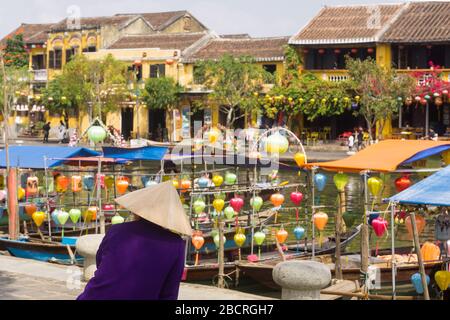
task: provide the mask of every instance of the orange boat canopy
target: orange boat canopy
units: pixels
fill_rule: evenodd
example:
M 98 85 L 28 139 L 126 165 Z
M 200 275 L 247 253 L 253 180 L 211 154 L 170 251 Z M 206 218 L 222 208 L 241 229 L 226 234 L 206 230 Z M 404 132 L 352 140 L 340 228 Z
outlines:
M 396 170 L 400 165 L 410 163 L 437 154 L 444 152 L 450 149 L 450 142 L 446 142 L 426 140 L 386 140 L 370 146 L 354 155 L 347 158 L 335 161 L 327 162 L 310 163 L 304 166 L 307 168 L 318 167 L 327 171 L 344 172 L 349 172 L 358 173 L 362 171 L 392 172 Z

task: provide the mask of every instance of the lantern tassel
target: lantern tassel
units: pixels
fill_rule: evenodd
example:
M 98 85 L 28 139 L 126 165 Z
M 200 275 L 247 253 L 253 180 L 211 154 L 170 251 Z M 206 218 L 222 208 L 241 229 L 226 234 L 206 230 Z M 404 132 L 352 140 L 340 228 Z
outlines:
M 199 262 L 199 252 L 197 251 L 196 253 L 195 266 L 198 266 Z
M 242 253 L 241 248 L 239 248 L 238 253 L 239 261 L 243 260 L 242 259 Z
M 259 246 L 258 249 L 258 257 L 260 261 L 261 259 L 261 246 Z
M 296 208 L 296 221 L 298 225 L 299 219 L 299 210 L 300 209 Z

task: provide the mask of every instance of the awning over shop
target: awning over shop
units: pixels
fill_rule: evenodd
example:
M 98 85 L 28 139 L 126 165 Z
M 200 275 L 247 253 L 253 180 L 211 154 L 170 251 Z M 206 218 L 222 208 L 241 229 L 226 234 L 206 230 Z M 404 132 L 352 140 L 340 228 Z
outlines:
M 166 153 L 167 153 L 168 149 L 167 147 L 163 147 L 149 146 L 150 147 L 134 148 L 127 148 L 107 147 L 103 147 L 104 157 L 116 159 L 120 159 L 134 161 L 159 161 L 163 160 Z
M 386 140 L 372 145 L 352 156 L 347 158 L 335 161 L 328 162 L 308 163 L 305 167 L 309 168 L 314 167 L 318 167 L 325 170 L 332 171 L 352 172 L 357 173 L 366 170 L 381 172 L 390 172 L 395 171 L 401 164 L 408 164 L 443 152 L 450 149 L 450 142 L 443 142 L 427 140 Z
M 58 166 L 64 163 L 67 159 L 77 157 L 87 157 L 100 156 L 101 154 L 95 151 L 85 148 L 60 147 L 40 146 L 11 146 L 9 149 L 9 155 L 10 167 L 29 169 L 43 169 Z M 0 168 L 6 168 L 6 153 L 4 149 L 0 151 Z
M 388 199 L 389 201 L 404 204 L 424 205 L 443 206 L 450 206 L 450 165 L 429 177 L 417 183 L 400 193 Z
M 125 164 L 129 161 L 128 160 L 97 157 L 73 157 L 75 158 L 66 159 L 68 160 L 64 162 L 65 165 L 78 166 L 83 166 L 81 167 L 90 166 L 98 166 L 99 159 L 102 165 L 124 164 Z

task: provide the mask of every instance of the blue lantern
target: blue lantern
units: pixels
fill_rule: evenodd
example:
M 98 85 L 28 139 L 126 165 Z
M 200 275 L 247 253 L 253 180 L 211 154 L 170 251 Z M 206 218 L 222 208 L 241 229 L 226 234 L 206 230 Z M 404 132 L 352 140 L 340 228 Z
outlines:
M 316 174 L 314 178 L 314 181 L 317 188 L 319 192 L 322 192 L 325 188 L 327 182 L 327 178 L 325 175 L 321 174 Z
M 203 177 L 198 180 L 198 184 L 200 188 L 208 188 L 210 180 L 207 178 Z
M 424 292 L 424 288 L 422 282 L 421 274 L 420 273 L 416 273 L 412 275 L 411 280 L 412 283 L 415 289 L 418 294 L 423 294 Z M 428 286 L 430 282 L 430 277 L 427 275 L 426 276 L 426 280 Z
M 55 224 L 55 225 L 59 226 L 60 224 L 59 219 L 58 221 L 58 216 L 61 211 L 59 210 L 54 210 L 52 214 L 51 213 L 51 217 L 53 221 Z
M 305 234 L 305 230 L 304 228 L 299 226 L 294 229 L 294 234 L 297 241 L 298 241 L 302 240 Z
M 95 183 L 95 180 L 93 176 L 89 175 L 83 178 L 83 184 L 84 190 L 89 191 L 93 191 Z

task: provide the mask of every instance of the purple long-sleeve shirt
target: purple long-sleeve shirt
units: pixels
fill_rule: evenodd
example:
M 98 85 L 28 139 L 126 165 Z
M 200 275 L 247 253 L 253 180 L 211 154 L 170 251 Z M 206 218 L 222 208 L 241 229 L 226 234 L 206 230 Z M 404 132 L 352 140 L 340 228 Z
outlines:
M 94 278 L 87 284 L 84 292 L 79 296 L 77 300 L 177 300 L 184 267 L 185 243 L 181 237 L 156 225 L 145 220 L 137 221 L 114 226 L 110 228 L 101 244 L 96 257 L 97 267 Z

